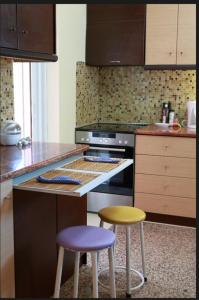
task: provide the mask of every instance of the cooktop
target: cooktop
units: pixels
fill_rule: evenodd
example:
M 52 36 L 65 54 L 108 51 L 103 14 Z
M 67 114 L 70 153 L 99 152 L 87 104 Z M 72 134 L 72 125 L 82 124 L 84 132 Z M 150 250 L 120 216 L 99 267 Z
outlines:
M 131 123 L 127 124 L 117 123 L 94 123 L 92 124 L 86 125 L 84 126 L 76 127 L 76 130 L 81 131 L 90 131 L 94 132 L 95 131 L 106 132 L 110 132 L 121 133 L 119 132 L 128 133 L 134 133 L 135 129 L 149 125 L 149 123 Z

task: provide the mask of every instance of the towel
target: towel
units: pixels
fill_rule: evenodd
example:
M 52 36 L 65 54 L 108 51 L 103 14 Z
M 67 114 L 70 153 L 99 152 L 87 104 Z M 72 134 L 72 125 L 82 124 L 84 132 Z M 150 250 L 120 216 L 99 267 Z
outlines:
M 91 157 L 93 158 L 84 157 L 85 162 L 86 161 L 92 162 L 96 162 L 111 163 L 118 163 L 119 161 L 119 159 L 115 159 L 107 157 Z
M 78 185 L 81 184 L 81 181 L 70 177 L 68 176 L 58 176 L 51 178 L 51 179 L 40 176 L 36 177 L 37 181 L 43 183 L 52 183 L 69 184 L 74 184 Z

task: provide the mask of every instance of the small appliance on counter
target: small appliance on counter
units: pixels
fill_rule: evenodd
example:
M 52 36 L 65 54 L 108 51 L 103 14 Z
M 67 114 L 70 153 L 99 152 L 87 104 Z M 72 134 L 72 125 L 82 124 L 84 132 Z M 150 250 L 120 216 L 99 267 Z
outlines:
M 195 129 L 196 127 L 196 101 L 188 101 L 187 104 L 187 126 L 188 128 L 192 128 Z
M 21 137 L 21 126 L 16 122 L 12 120 L 7 120 L 9 121 L 6 121 L 2 124 L 0 134 L 0 144 L 3 145 L 16 145 L 20 139 Z

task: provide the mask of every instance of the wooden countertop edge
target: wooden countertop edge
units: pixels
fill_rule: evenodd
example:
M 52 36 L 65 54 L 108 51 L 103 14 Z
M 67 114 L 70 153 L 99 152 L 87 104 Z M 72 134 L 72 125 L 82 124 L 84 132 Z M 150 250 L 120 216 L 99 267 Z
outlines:
M 79 149 L 74 149 L 63 154 L 58 155 L 54 157 L 41 161 L 32 165 L 27 166 L 15 171 L 12 171 L 5 174 L 0 175 L 0 183 L 1 183 L 5 181 L 22 175 L 26 173 L 29 173 L 37 169 L 41 168 L 50 164 L 53 163 L 57 162 L 64 159 L 80 153 L 85 151 L 90 147 L 87 145 L 83 145 L 82 143 L 82 147 Z
M 148 126 L 141 128 L 136 129 L 135 132 L 136 135 L 145 135 L 160 136 L 164 136 L 179 137 L 196 138 L 196 131 L 195 129 L 192 133 L 191 130 L 192 129 L 185 128 L 171 129 L 173 128 L 167 129 L 165 128 L 163 129 L 160 127 L 156 125 L 148 125 Z

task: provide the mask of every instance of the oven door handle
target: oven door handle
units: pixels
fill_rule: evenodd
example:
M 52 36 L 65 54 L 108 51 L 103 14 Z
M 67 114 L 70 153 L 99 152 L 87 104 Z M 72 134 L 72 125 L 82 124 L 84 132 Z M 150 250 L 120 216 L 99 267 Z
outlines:
M 89 147 L 89 149 L 94 150 L 102 150 L 116 152 L 125 152 L 126 150 L 122 148 L 113 148 L 99 147 L 91 147 L 93 146 Z

